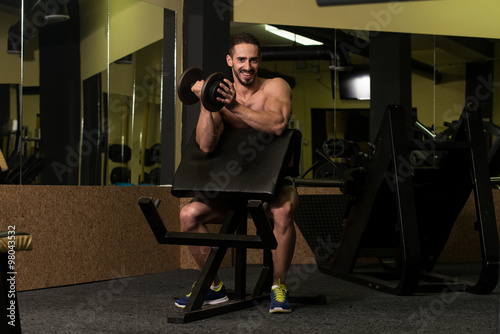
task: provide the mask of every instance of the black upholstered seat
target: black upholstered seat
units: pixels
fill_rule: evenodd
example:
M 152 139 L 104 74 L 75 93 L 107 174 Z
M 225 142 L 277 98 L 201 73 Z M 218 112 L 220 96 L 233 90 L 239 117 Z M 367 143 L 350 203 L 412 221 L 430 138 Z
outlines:
M 177 197 L 185 197 L 204 196 L 208 198 L 219 198 L 231 200 L 269 200 L 276 196 L 279 189 L 281 180 L 287 175 L 294 176 L 298 175 L 298 160 L 300 156 L 300 149 L 301 133 L 297 130 L 287 130 L 282 136 L 276 136 L 251 129 L 225 129 L 216 150 L 209 154 L 204 153 L 197 144 L 193 133 L 174 178 L 172 189 L 172 194 Z

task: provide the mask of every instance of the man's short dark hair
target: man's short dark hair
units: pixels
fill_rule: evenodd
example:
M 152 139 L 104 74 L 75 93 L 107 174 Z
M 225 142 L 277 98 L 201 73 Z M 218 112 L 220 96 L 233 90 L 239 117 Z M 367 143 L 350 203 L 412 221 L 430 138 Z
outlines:
M 229 44 L 229 48 L 228 53 L 232 58 L 234 51 L 234 46 L 240 44 L 252 44 L 257 46 L 258 48 L 258 54 L 260 57 L 261 53 L 260 44 L 257 38 L 253 35 L 249 33 L 244 32 L 236 35 L 231 38 Z

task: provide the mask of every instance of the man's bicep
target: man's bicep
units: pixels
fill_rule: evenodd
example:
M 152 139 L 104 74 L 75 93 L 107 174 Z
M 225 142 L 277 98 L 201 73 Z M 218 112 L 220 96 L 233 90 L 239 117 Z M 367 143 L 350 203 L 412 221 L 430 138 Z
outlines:
M 289 100 L 281 98 L 275 97 L 271 97 L 266 100 L 266 102 L 265 107 L 266 111 L 276 113 L 284 117 L 284 118 L 288 118 L 291 113 L 291 103 Z
M 291 113 L 291 90 L 288 84 L 284 80 L 280 79 L 275 79 L 270 86 L 265 106 L 266 111 L 278 112 L 286 118 L 288 118 Z

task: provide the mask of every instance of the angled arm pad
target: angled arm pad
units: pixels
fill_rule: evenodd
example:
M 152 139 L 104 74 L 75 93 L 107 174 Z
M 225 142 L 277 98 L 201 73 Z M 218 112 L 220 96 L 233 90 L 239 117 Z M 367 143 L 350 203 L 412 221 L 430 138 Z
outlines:
M 196 142 L 194 132 L 191 138 L 173 180 L 172 194 L 177 197 L 204 197 L 209 199 L 246 200 L 252 199 L 268 201 L 276 196 L 279 190 L 281 180 L 286 176 L 298 176 L 298 162 L 300 158 L 301 134 L 299 130 L 287 130 L 282 136 L 276 136 L 251 129 L 235 129 L 229 128 L 224 130 L 216 150 L 208 155 L 202 152 Z

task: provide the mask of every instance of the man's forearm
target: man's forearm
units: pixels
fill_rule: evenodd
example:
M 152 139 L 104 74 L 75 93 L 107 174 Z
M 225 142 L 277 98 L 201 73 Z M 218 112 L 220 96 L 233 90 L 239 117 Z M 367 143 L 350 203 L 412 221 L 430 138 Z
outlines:
M 208 153 L 213 151 L 217 145 L 222 124 L 214 119 L 214 113 L 208 111 L 202 107 L 199 118 L 196 130 L 196 140 L 200 147 L 203 152 Z
M 240 104 L 236 104 L 230 112 L 236 116 L 251 127 L 257 130 L 277 135 L 281 135 L 283 131 L 287 128 L 289 119 L 286 118 L 281 111 L 265 111 L 253 110 Z

